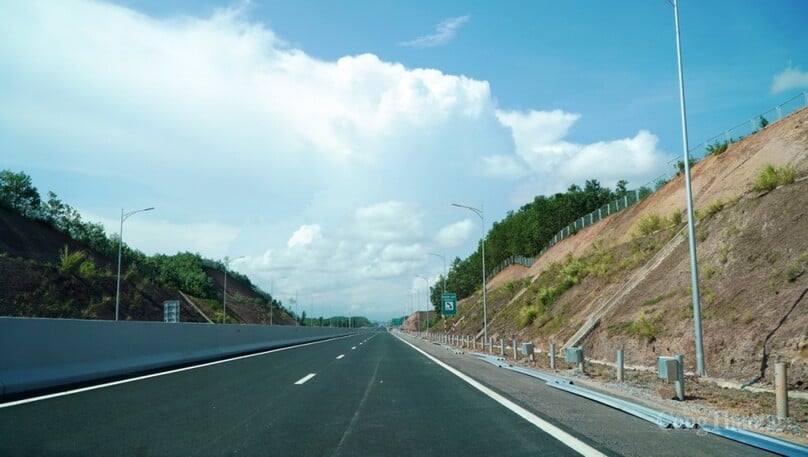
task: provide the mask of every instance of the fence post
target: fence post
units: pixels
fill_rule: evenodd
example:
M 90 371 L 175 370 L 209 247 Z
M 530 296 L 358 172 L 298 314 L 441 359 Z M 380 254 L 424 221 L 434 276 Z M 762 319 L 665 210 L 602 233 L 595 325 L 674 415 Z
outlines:
M 503 357 L 504 357 L 505 353 L 504 346 L 504 338 L 501 337 L 500 342 L 500 356 Z
M 513 349 L 514 359 L 515 361 L 518 360 L 517 341 L 517 340 L 515 337 L 513 340 Z
M 783 362 L 777 362 L 775 365 L 775 376 L 776 410 L 778 419 L 784 419 L 788 418 L 788 406 L 787 383 L 787 365 Z

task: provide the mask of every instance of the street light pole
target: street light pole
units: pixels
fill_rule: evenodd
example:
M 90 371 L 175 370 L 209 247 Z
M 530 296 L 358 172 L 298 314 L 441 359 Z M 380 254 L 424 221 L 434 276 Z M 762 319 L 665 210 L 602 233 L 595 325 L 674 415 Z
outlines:
M 690 165 L 688 147 L 688 140 L 684 86 L 679 21 L 678 0 L 669 0 L 674 9 L 677 55 L 680 103 L 683 149 L 684 170 L 687 202 L 691 281 L 696 357 L 698 376 L 706 376 L 704 358 L 700 310 L 699 283 L 695 240 L 694 213 L 692 199 Z
M 481 204 L 480 209 L 454 203 L 450 204 L 453 206 L 467 209 L 473 212 L 479 216 L 481 220 L 481 233 L 482 231 L 481 240 L 482 262 L 482 283 L 483 305 L 484 329 L 484 341 L 488 341 L 487 324 L 486 284 L 485 250 L 485 232 L 484 209 L 483 205 Z
M 227 270 L 229 265 L 232 261 L 244 258 L 244 256 L 241 256 L 234 259 L 231 259 L 228 257 L 226 255 L 223 261 L 224 267 L 224 272 L 223 295 L 223 310 L 222 323 L 224 324 L 226 321 L 226 308 L 227 286 Z
M 122 207 L 121 212 L 119 238 L 118 263 L 117 273 L 116 288 L 115 322 L 119 320 L 120 285 L 121 265 L 122 251 L 123 237 L 122 239 L 123 226 L 123 222 L 129 217 L 137 213 L 154 210 L 154 207 L 151 207 L 143 209 L 137 210 L 125 213 Z
M 425 303 L 426 311 L 426 325 L 424 331 L 428 330 L 428 321 L 429 321 L 428 317 L 430 301 L 429 299 L 430 297 L 430 287 L 428 277 L 421 275 L 415 275 L 425 280 L 427 285 L 426 290 L 426 305 Z

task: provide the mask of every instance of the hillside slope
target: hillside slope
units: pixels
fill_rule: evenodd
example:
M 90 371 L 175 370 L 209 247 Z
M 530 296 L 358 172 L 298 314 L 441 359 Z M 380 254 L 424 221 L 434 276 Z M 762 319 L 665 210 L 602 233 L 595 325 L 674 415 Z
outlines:
M 30 219 L 0 207 L 0 315 L 13 316 L 94 319 L 115 319 L 115 306 L 117 259 L 112 259 L 65 235 L 44 222 Z M 208 322 L 200 310 L 211 320 L 219 322 L 221 318 L 222 271 L 205 267 L 205 273 L 213 279 L 218 299 L 206 300 L 189 297 L 200 309 L 195 309 L 178 290 L 162 287 L 153 279 L 124 264 L 121 285 L 119 319 L 163 321 L 163 302 L 167 300 L 179 300 L 181 304 L 180 317 L 181 322 Z M 267 300 L 236 278 L 228 277 L 228 321 L 235 323 L 269 323 Z M 293 317 L 274 307 L 272 322 L 279 325 L 297 325 Z
M 755 178 L 766 164 L 793 167 L 799 177 L 808 175 L 808 109 L 804 109 L 732 145 L 721 155 L 708 157 L 692 167 L 692 185 L 697 218 L 697 247 L 701 276 L 701 292 L 707 374 L 745 383 L 761 375 L 770 382 L 774 358 L 791 361 L 791 387 L 805 389 L 808 376 L 808 302 L 803 293 L 808 287 L 808 218 L 808 181 L 804 180 L 767 192 L 752 191 Z M 684 181 L 681 174 L 642 202 L 585 229 L 552 247 L 528 270 L 505 269 L 509 279 L 493 278 L 488 287 L 489 335 L 534 340 L 538 348 L 546 349 L 551 340 L 562 345 L 619 291 L 621 296 L 581 341 L 589 358 L 613 360 L 616 348 L 624 347 L 628 364 L 651 366 L 656 356 L 683 353 L 688 371 L 695 367 L 687 235 L 676 237 L 686 227 Z M 452 331 L 475 335 L 483 328 L 480 293 L 459 303 L 460 316 L 446 320 Z M 659 230 L 643 235 L 638 227 L 657 217 Z M 765 345 L 768 369 L 762 370 Z

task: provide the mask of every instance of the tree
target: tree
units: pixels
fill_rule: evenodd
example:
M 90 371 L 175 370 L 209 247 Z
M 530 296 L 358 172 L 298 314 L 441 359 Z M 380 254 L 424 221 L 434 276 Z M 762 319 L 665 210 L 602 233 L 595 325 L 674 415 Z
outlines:
M 769 122 L 762 114 L 759 119 L 759 124 L 760 129 L 764 129 L 769 123 Z
M 0 205 L 15 211 L 24 216 L 33 218 L 39 216 L 40 205 L 41 201 L 39 193 L 32 183 L 30 176 L 22 172 L 16 173 L 9 170 L 2 170 L 0 173 Z

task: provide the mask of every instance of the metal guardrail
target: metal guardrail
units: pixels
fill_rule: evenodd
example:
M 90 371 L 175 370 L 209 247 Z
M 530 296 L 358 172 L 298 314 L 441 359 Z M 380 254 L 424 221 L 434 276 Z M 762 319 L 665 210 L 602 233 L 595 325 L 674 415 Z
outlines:
M 733 427 L 723 427 L 703 426 L 702 429 L 708 433 L 716 435 L 739 442 L 771 452 L 790 457 L 804 457 L 808 455 L 808 447 L 782 440 L 758 433 L 740 429 Z

